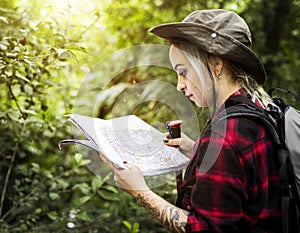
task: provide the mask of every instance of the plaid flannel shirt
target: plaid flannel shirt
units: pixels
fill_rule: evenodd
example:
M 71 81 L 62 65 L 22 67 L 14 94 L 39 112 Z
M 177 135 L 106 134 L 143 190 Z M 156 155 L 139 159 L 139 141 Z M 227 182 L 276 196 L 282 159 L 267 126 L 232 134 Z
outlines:
M 215 124 L 208 123 L 201 136 L 196 143 L 194 156 L 187 169 L 185 175 L 182 188 L 177 201 L 177 205 L 182 208 L 190 211 L 186 228 L 186 232 L 242 233 L 253 232 L 257 232 L 276 233 L 281 232 L 281 200 L 279 190 L 279 165 L 276 159 L 276 149 L 272 140 L 272 137 L 260 122 L 246 118 L 231 118 L 219 121 Z M 221 109 L 227 108 L 234 103 L 229 98 Z M 241 90 L 232 95 L 242 94 L 245 95 L 245 91 Z

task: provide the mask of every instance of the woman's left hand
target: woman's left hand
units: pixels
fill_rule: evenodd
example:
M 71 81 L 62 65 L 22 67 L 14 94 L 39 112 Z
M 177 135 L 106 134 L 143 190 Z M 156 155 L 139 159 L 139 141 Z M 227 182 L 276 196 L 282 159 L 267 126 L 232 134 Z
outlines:
M 180 151 L 187 157 L 190 159 L 192 159 L 193 154 L 193 150 L 195 142 L 183 133 L 181 133 L 181 137 L 179 138 L 171 139 L 171 137 L 169 133 L 167 131 L 166 136 L 166 137 L 168 140 L 168 141 L 164 143 L 169 146 L 173 146 L 177 147 L 178 146 Z

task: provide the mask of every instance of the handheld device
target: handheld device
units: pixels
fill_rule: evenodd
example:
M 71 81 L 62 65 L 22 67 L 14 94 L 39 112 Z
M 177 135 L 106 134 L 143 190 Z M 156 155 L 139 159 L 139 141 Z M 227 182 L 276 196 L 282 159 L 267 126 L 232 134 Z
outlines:
M 167 128 L 169 133 L 172 139 L 173 138 L 180 138 L 181 136 L 181 124 L 184 122 L 181 120 L 175 120 L 173 121 L 167 122 L 166 124 L 166 128 Z

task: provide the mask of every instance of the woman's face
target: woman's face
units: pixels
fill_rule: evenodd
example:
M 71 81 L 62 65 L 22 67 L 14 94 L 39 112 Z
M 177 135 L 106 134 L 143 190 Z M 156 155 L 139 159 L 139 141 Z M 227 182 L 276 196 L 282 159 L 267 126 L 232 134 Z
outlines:
M 188 60 L 179 48 L 173 45 L 171 45 L 169 56 L 172 66 L 177 73 L 178 78 L 177 91 L 184 92 L 187 97 L 195 103 L 199 107 L 207 107 L 211 105 L 212 101 L 212 88 L 211 90 L 212 84 L 210 78 L 206 77 L 199 77 L 195 69 Z M 205 88 L 201 83 L 201 79 L 203 80 L 202 83 L 205 84 Z M 200 70 L 200 65 L 199 68 Z

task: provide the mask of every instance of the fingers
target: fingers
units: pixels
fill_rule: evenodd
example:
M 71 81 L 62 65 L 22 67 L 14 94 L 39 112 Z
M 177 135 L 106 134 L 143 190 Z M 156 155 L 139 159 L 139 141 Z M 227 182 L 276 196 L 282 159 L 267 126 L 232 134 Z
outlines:
M 172 139 L 169 133 L 167 132 L 166 131 L 165 135 L 167 139 L 166 139 L 162 141 L 166 144 L 164 145 L 173 146 L 179 146 L 181 142 L 181 138 L 178 138 Z
M 149 190 L 149 188 L 146 183 L 144 179 L 143 175 L 139 168 L 136 165 L 125 162 L 124 161 L 124 165 L 129 169 L 122 169 L 117 168 L 114 166 L 112 164 L 103 154 L 99 153 L 100 158 L 113 170 L 114 174 L 114 176 L 115 184 L 122 189 L 135 197 L 138 192 L 138 191 L 145 190 Z
M 140 172 L 140 170 L 136 165 L 128 163 L 127 163 L 124 165 L 128 168 L 130 169 L 128 170 L 136 171 Z
M 164 140 L 164 144 L 170 146 L 175 146 L 173 147 L 178 146 L 181 144 L 181 138 L 175 138 L 177 139 L 172 139 Z
M 138 167 L 136 165 L 132 164 L 128 164 L 124 165 L 128 168 L 128 170 L 120 169 L 116 170 L 114 174 L 114 176 L 115 184 L 122 189 L 130 194 L 134 196 L 140 191 L 144 191 L 149 190 L 149 188 L 146 183 L 142 173 Z
M 171 139 L 171 137 L 169 133 L 167 133 L 169 132 L 165 133 L 165 135 L 167 139 Z

